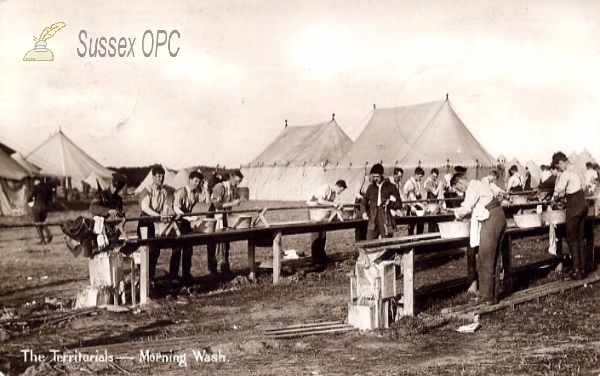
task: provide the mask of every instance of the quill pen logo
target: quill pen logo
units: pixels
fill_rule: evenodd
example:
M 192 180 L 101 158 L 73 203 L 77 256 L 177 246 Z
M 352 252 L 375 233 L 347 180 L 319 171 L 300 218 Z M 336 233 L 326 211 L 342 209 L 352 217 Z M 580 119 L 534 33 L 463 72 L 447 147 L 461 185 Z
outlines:
M 53 36 L 57 32 L 61 29 L 67 25 L 63 22 L 58 22 L 44 29 L 39 38 L 34 37 L 35 44 L 35 48 L 27 52 L 22 61 L 53 61 L 54 57 L 52 51 L 46 48 L 47 43 L 46 41 Z

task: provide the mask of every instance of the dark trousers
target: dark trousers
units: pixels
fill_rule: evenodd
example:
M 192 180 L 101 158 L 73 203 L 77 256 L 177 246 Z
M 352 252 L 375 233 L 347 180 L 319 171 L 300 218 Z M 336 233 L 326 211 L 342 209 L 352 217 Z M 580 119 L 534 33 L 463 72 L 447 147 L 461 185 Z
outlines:
M 191 274 L 193 250 L 193 245 L 189 244 L 181 246 L 172 248 L 172 254 L 170 262 L 169 274 L 172 279 L 178 278 L 179 267 L 181 261 L 182 264 L 182 277 L 185 279 L 191 279 Z M 178 227 L 180 230 L 181 234 L 188 234 L 191 230 L 189 222 L 185 220 L 177 223 Z
M 41 242 L 44 243 L 49 242 L 52 236 L 48 227 L 44 226 L 36 226 L 36 230 Z M 33 207 L 32 212 L 34 222 L 45 222 L 47 215 L 47 210 L 43 208 L 37 208 Z
M 355 241 L 357 242 L 366 240 L 367 236 L 367 227 L 368 226 L 364 225 L 363 226 L 359 226 L 355 227 Z M 355 218 L 358 219 L 362 219 L 362 212 L 358 207 L 355 211 Z M 361 203 L 361 199 L 355 199 L 355 204 L 359 204 Z
M 409 224 L 408 231 L 408 235 L 414 235 L 423 234 L 424 232 L 424 224 L 423 220 L 418 222 Z M 411 216 L 417 216 L 413 212 L 409 210 L 408 215 Z
M 377 214 L 374 218 L 370 218 L 366 236 L 367 240 L 371 240 L 378 239 L 381 234 L 382 239 L 383 238 L 393 237 L 393 233 L 391 230 L 391 224 L 390 227 L 390 231 L 386 233 L 386 215 L 384 208 L 378 206 L 377 210 Z
M 224 243 L 211 243 L 207 244 L 207 260 L 208 268 L 211 273 L 217 273 L 218 266 L 220 266 L 222 272 L 230 272 L 229 256 L 230 246 L 230 242 Z
M 149 278 L 151 281 L 154 280 L 157 263 L 160 255 L 160 248 L 155 245 L 149 245 Z M 155 236 L 155 231 L 154 222 L 150 221 L 141 220 L 138 221 L 137 234 L 138 238 L 141 238 L 141 228 L 146 227 L 147 229 L 147 235 L 149 239 Z
M 325 250 L 326 242 L 326 232 L 318 232 L 316 233 L 311 233 L 311 255 L 314 260 L 323 260 L 327 258 Z
M 223 243 L 211 243 L 207 244 L 207 263 L 210 273 L 215 274 L 217 273 L 217 269 L 220 265 L 221 273 L 227 273 L 231 272 L 229 260 L 230 242 L 225 242 Z M 223 212 L 223 228 L 227 228 L 228 224 L 227 219 L 227 214 Z
M 489 210 L 491 217 L 483 222 L 480 234 L 480 242 L 478 256 L 478 267 L 479 289 L 481 297 L 485 300 L 493 301 L 495 297 L 495 271 L 498 257 L 500 253 L 501 242 L 507 224 L 504 212 L 501 206 L 497 205 Z
M 584 230 L 588 209 L 583 190 L 571 195 L 567 195 L 566 222 L 566 240 L 568 244 L 572 259 L 574 273 L 585 272 L 585 262 L 584 258 L 585 252 L 585 235 Z

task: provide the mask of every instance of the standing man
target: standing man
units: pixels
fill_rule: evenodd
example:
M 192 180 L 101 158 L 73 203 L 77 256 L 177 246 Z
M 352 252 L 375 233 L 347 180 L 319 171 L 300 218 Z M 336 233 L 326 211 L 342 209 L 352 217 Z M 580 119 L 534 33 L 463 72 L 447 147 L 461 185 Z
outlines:
M 552 158 L 552 164 L 556 166 L 561 173 L 557 180 L 552 198 L 553 201 L 561 197 L 566 196 L 566 238 L 572 258 L 573 268 L 570 277 L 572 279 L 579 280 L 585 278 L 585 245 L 584 226 L 588 211 L 587 203 L 585 198 L 583 181 L 576 169 L 569 161 L 565 154 L 561 152 L 556 152 Z
M 597 182 L 599 178 L 598 172 L 593 168 L 593 164 L 591 162 L 587 162 L 586 165 L 585 182 L 586 186 L 585 187 L 587 192 L 591 194 L 595 193 Z
M 205 201 L 206 192 L 200 192 L 203 188 L 204 176 L 198 171 L 191 171 L 189 175 L 188 184 L 175 192 L 174 196 L 173 209 L 176 215 L 180 217 L 191 213 L 196 203 Z M 173 247 L 169 273 L 171 280 L 179 280 L 178 275 L 180 260 L 182 265 L 182 275 L 184 284 L 189 286 L 193 281 L 193 277 L 191 273 L 193 249 L 193 245 L 188 244 L 181 246 Z M 177 221 L 181 234 L 186 234 L 191 232 L 191 226 L 189 221 L 184 219 Z
M 518 172 L 518 168 L 516 165 L 512 165 L 509 170 L 509 176 L 510 176 L 507 182 L 506 189 L 507 192 L 519 192 L 523 191 L 523 182 L 521 176 Z
M 140 207 L 141 205 L 141 216 L 146 217 L 161 217 L 166 210 L 166 206 L 168 193 L 163 185 L 164 181 L 165 171 L 161 165 L 152 167 L 152 184 L 144 189 L 141 194 Z M 149 245 L 149 277 L 153 285 L 157 263 L 160 255 L 160 248 L 155 245 Z M 148 219 L 138 221 L 137 235 L 141 239 L 141 229 L 146 227 L 148 239 L 155 236 L 155 222 Z
M 399 209 L 403 206 L 398 189 L 388 180 L 383 178 L 384 169 L 381 164 L 376 164 L 371 167 L 370 174 L 372 183 L 368 188 L 362 205 L 363 219 L 368 220 L 367 235 L 367 240 L 372 240 L 381 237 L 393 237 L 393 231 L 396 227 L 395 221 L 390 212 L 391 209 Z
M 334 207 L 335 208 L 341 208 L 341 206 L 335 202 L 336 198 L 348 187 L 344 180 L 339 180 L 333 185 L 324 185 L 307 201 L 307 205 L 312 206 L 317 206 L 317 205 Z M 325 252 L 326 240 L 326 232 L 311 233 L 311 254 L 314 262 L 319 264 L 328 262 L 328 257 Z
M 482 182 L 487 182 L 490 186 L 495 197 L 497 198 L 502 195 L 506 195 L 506 192 L 496 185 L 498 184 L 494 183 L 496 182 L 499 176 L 498 172 L 495 170 L 491 170 L 487 177 L 482 178 Z
M 49 206 L 52 202 L 52 189 L 47 183 L 43 182 L 39 176 L 34 179 L 34 185 L 32 191 L 29 196 L 28 202 L 32 205 L 32 213 L 34 222 L 38 223 L 42 223 L 46 221 Z M 35 226 L 40 240 L 37 244 L 41 245 L 50 243 L 53 237 L 47 227 L 43 225 Z M 31 204 L 32 200 L 34 204 Z
M 425 174 L 423 169 L 420 166 L 415 169 L 414 175 L 405 183 L 404 188 L 404 195 L 408 201 L 414 201 L 422 199 L 422 189 L 421 182 Z M 424 230 L 424 224 L 421 220 L 418 223 L 409 225 L 408 235 L 413 235 L 422 234 Z M 409 216 L 416 216 L 416 208 L 414 204 L 410 204 L 410 209 L 408 213 Z
M 438 181 L 439 175 L 439 171 L 436 167 L 431 170 L 430 176 L 425 180 L 424 186 L 427 196 L 426 198 L 429 200 L 436 200 L 443 197 L 443 182 Z M 428 232 L 430 233 L 439 231 L 437 224 L 434 220 L 428 222 Z M 433 202 L 438 203 L 437 200 Z
M 227 211 L 231 211 L 231 208 L 240 205 L 240 200 L 235 192 L 236 188 L 243 179 L 243 175 L 239 170 L 235 170 L 228 176 L 223 176 L 224 180 L 213 187 L 211 198 L 211 203 L 209 211 L 222 212 L 214 215 L 217 220 L 217 228 L 227 228 Z M 217 274 L 217 267 L 220 265 L 221 273 L 226 275 L 231 274 L 229 259 L 230 242 L 216 244 L 212 243 L 207 244 L 207 258 L 209 270 L 211 274 Z
M 366 194 L 366 192 L 370 184 L 370 175 L 365 175 L 361 182 L 357 186 L 355 192 L 355 213 L 354 218 L 357 219 L 363 218 L 362 203 Z M 366 240 L 367 230 L 367 226 L 357 226 L 355 229 L 355 242 Z
M 455 173 L 451 180 L 451 185 L 458 191 L 465 193 L 465 198 L 460 208 L 456 208 L 454 211 L 456 219 L 462 219 L 476 208 L 482 211 L 484 207 L 489 213 L 489 218 L 483 221 L 481 226 L 478 259 L 478 273 L 480 298 L 482 301 L 494 304 L 496 300 L 495 293 L 495 270 L 498 257 L 500 252 L 501 242 L 507 224 L 504 212 L 488 183 L 476 180 L 469 182 L 464 173 Z

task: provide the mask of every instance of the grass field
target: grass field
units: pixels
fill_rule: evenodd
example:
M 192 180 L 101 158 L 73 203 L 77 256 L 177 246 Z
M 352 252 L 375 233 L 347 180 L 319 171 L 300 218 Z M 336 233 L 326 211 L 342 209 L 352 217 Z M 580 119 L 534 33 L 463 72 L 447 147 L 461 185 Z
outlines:
M 196 247 L 192 272 L 199 280 L 189 296 L 169 290 L 159 298 L 153 300 L 139 313 L 100 312 L 35 327 L 8 325 L 0 328 L 0 372 L 11 375 L 111 375 L 128 374 L 151 375 L 528 375 L 600 375 L 600 290 L 596 284 L 545 298 L 482 317 L 482 329 L 470 334 L 455 332 L 462 322 L 452 321 L 432 329 L 428 324 L 437 318 L 442 308 L 467 300 L 465 291 L 452 291 L 425 296 L 418 300 L 419 315 L 414 318 L 404 318 L 387 330 L 316 336 L 287 340 L 270 340 L 264 333 L 264 329 L 315 321 L 346 320 L 350 276 L 353 270 L 354 231 L 328 233 L 327 252 L 347 259 L 322 268 L 285 269 L 281 284 L 272 286 L 270 272 L 260 273 L 255 284 L 247 280 L 245 243 L 233 243 L 231 255 L 232 267 L 239 277 L 225 281 L 212 279 L 207 275 L 205 247 Z M 4 308 L 3 319 L 15 314 L 23 318 L 57 310 L 53 305 L 43 303 L 47 299 L 58 299 L 68 303 L 88 282 L 87 259 L 73 257 L 64 244 L 58 228 L 54 227 L 55 240 L 48 246 L 38 246 L 34 229 L 0 230 L 0 302 Z M 106 353 L 116 356 L 133 356 L 135 360 L 121 359 L 113 362 L 25 362 L 21 351 L 26 349 L 47 354 L 53 349 L 61 351 L 79 349 L 84 354 Z M 466 275 L 464 258 L 455 257 L 420 268 L 416 276 L 417 288 Z M 517 266 L 549 258 L 543 238 L 516 243 L 513 263 Z M 153 353 L 186 355 L 187 366 L 180 366 L 175 362 L 137 362 L 139 352 L 147 350 Z M 546 283 L 560 277 L 545 270 L 522 275 L 517 287 Z M 308 252 L 308 235 L 284 237 L 284 248 Z M 226 355 L 227 362 L 197 363 L 192 356 L 194 351 Z M 271 217 L 275 222 L 307 218 L 303 210 L 291 210 Z M 170 250 L 163 250 L 157 273 L 159 278 L 167 272 Z M 65 220 L 84 212 L 51 212 L 48 220 Z M 271 258 L 270 248 L 257 248 L 257 260 Z M 138 215 L 135 204 L 127 207 L 128 215 Z M 247 203 L 257 207 L 274 203 Z M 0 218 L 0 223 L 10 222 L 12 218 Z

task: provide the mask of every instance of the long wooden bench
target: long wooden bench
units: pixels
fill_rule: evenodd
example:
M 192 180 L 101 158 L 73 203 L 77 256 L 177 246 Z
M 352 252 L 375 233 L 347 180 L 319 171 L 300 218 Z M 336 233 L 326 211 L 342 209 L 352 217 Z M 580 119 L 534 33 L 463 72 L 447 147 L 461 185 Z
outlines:
M 475 250 L 470 247 L 469 237 L 465 237 L 449 239 L 441 239 L 437 233 L 438 238 L 408 241 L 398 238 L 381 239 L 369 241 L 357 242 L 358 251 L 368 256 L 370 262 L 379 262 L 400 255 L 403 271 L 403 290 L 402 299 L 403 303 L 402 314 L 411 316 L 415 314 L 414 261 L 416 255 L 440 252 L 455 248 L 466 248 L 467 279 L 470 286 L 476 279 L 476 257 Z M 503 238 L 501 253 L 505 279 L 504 283 L 506 291 L 512 291 L 512 250 L 513 240 L 548 234 L 549 226 L 533 228 L 511 228 L 507 229 Z M 587 248 L 585 258 L 587 268 L 591 269 L 595 263 L 593 259 L 594 236 L 593 232 L 594 226 L 600 224 L 600 217 L 589 217 L 586 221 L 586 232 Z M 564 224 L 557 226 L 557 236 L 564 232 Z M 561 247 L 562 241 L 556 243 Z

